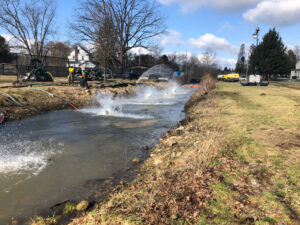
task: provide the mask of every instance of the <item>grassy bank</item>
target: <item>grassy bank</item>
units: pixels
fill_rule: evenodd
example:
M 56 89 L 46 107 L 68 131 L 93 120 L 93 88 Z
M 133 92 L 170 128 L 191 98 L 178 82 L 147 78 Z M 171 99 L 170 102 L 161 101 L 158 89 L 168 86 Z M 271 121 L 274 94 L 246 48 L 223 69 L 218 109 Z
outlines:
M 109 94 L 114 96 L 129 95 L 133 93 L 134 91 L 135 82 L 128 80 L 109 80 L 104 87 L 103 83 L 97 81 L 89 82 L 90 87 L 89 91 L 79 86 L 79 83 L 69 86 L 62 82 L 66 80 L 58 80 L 57 82 L 47 84 L 36 82 L 31 84 L 36 86 L 30 86 L 30 84 L 26 83 L 21 84 L 21 87 L 15 87 L 11 84 L 6 84 L 11 87 L 4 87 L 0 88 L 0 111 L 6 114 L 8 120 L 17 120 L 36 115 L 40 113 L 65 109 L 74 109 L 69 103 L 71 103 L 79 108 L 89 106 L 92 102 L 92 96 L 99 92 Z M 10 99 L 6 94 L 8 94 L 14 98 L 18 102 L 23 105 L 19 105 Z M 153 83 L 148 82 L 148 85 L 164 86 L 163 84 Z M 51 96 L 53 94 L 58 97 Z
M 142 167 L 141 172 L 135 181 L 127 185 L 122 184 L 117 189 L 108 199 L 98 204 L 92 211 L 81 217 L 74 219 L 70 224 L 298 224 L 300 211 L 300 111 L 299 107 L 300 97 L 299 90 L 276 86 L 262 87 L 243 87 L 238 84 L 228 83 L 219 83 L 218 89 L 203 97 L 196 92 L 186 106 L 187 117 L 178 128 L 170 131 L 166 135 L 151 153 L 150 157 Z

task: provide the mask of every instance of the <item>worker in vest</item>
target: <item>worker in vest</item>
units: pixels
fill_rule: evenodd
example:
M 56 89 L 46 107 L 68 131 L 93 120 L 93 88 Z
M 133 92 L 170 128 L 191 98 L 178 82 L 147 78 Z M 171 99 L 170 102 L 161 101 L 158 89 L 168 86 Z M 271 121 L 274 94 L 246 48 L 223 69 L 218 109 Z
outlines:
M 73 75 L 74 71 L 74 67 L 72 66 L 70 67 L 69 68 L 69 74 L 68 81 L 69 85 L 74 84 L 74 76 Z
M 87 76 L 84 66 L 81 66 L 81 72 L 82 78 L 80 82 L 81 87 L 84 87 L 82 88 L 86 87 L 88 90 L 89 88 L 87 81 Z

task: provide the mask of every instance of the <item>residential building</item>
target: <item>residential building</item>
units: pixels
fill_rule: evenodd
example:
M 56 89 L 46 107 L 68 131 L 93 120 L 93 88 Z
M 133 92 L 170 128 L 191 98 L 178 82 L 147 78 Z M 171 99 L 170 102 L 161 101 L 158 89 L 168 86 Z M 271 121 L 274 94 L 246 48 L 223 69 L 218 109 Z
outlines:
M 93 61 L 93 58 L 91 53 L 85 48 L 82 46 L 79 45 L 74 48 L 74 49 L 70 54 L 68 57 L 69 65 L 67 66 L 72 66 L 76 68 L 77 68 L 83 65 L 84 67 L 89 69 L 97 67 Z
M 294 78 L 299 79 L 300 79 L 300 61 L 298 61 L 296 65 L 296 69 L 291 71 L 290 78 L 292 79 L 296 79 Z

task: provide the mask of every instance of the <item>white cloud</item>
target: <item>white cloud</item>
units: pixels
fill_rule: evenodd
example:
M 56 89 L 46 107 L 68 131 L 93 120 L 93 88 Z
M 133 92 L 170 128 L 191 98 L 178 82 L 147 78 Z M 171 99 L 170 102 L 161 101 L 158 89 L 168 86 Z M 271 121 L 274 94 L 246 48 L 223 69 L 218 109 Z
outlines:
M 218 58 L 217 57 L 216 62 L 219 66 L 220 64 L 220 66 L 223 70 L 226 66 L 228 68 L 232 68 L 234 69 L 236 65 L 236 62 L 238 62 L 234 59 Z
M 262 1 L 263 0 L 187 0 L 157 0 L 161 3 L 166 5 L 170 5 L 174 3 L 175 3 L 179 4 L 183 13 L 186 13 L 190 11 L 194 11 L 203 6 L 207 7 L 211 7 L 223 12 L 229 12 L 238 11 L 249 8 L 250 7 Z
M 249 10 L 242 15 L 244 19 L 251 22 L 255 24 L 266 24 L 274 26 L 286 26 L 294 24 L 300 22 L 300 0 L 264 0 L 254 8 Z
M 181 40 L 182 33 L 172 30 L 168 30 L 167 29 L 166 34 L 160 35 L 160 37 L 158 37 L 159 41 L 159 45 L 164 47 L 167 46 L 173 45 L 174 46 L 179 46 L 184 45 L 184 41 Z
M 219 30 L 219 32 L 223 32 L 225 30 L 229 30 L 233 29 L 233 27 L 230 23 L 226 21 L 227 22 L 224 22 L 222 26 Z
M 228 12 L 240 11 L 248 8 L 255 5 L 263 0 L 213 0 L 211 1 L 207 0 L 207 2 L 210 2 L 214 8 L 218 9 L 219 11 Z
M 216 52 L 228 52 L 233 54 L 237 54 L 239 48 L 229 43 L 226 39 L 217 37 L 212 34 L 207 33 L 207 34 L 204 35 L 199 37 L 198 39 L 191 38 L 189 41 L 192 47 L 198 50 L 205 50 L 210 49 Z

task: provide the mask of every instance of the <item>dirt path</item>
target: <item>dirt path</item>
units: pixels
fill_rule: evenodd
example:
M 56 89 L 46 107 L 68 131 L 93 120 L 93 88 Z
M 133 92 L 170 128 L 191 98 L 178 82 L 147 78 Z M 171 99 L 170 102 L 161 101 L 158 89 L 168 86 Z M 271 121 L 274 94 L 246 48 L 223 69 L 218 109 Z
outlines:
M 298 81 L 289 80 L 288 82 L 284 81 L 285 82 L 271 82 L 271 86 L 272 85 L 280 87 L 285 87 L 293 89 L 300 90 L 300 82 Z
M 172 130 L 165 135 L 151 153 L 149 158 L 142 167 L 140 174 L 135 181 L 127 185 L 121 184 L 107 200 L 98 205 L 90 212 L 72 221 L 71 225 L 84 224 L 299 224 L 300 218 L 300 112 L 298 105 L 300 97 L 299 90 L 273 86 L 265 87 L 243 87 L 238 84 L 228 83 L 220 83 L 216 91 L 204 96 L 196 92 L 186 106 L 186 118 L 177 129 Z

